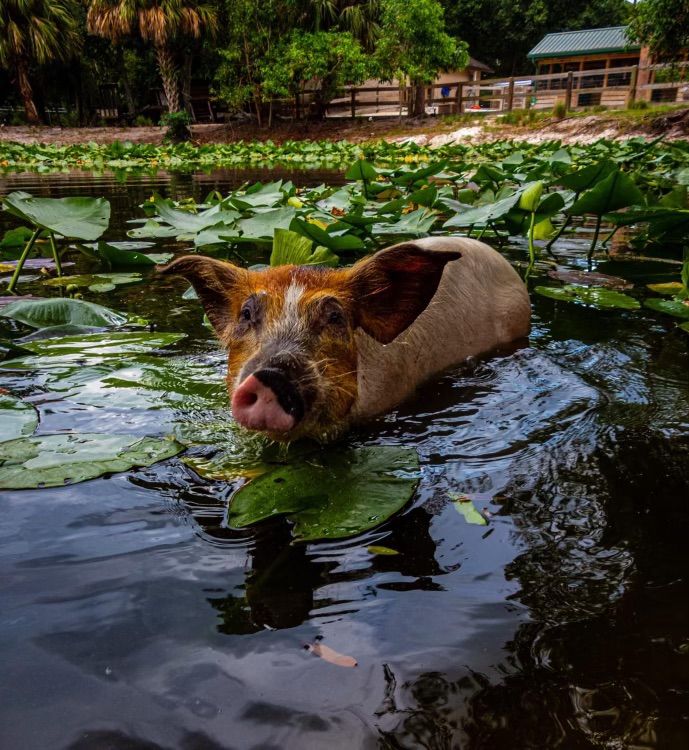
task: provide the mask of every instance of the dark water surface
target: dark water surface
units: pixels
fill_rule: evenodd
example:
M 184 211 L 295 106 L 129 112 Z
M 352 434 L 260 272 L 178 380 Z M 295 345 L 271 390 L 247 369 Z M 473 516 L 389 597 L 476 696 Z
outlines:
M 510 748 L 629 748 L 686 749 L 689 745 L 689 337 L 652 312 L 598 312 L 534 297 L 533 333 L 528 346 L 446 375 L 422 387 L 414 400 L 347 437 L 348 443 L 407 445 L 419 451 L 424 475 L 411 505 L 388 523 L 353 540 L 292 546 L 286 524 L 277 519 L 245 534 L 224 527 L 224 513 L 233 485 L 201 479 L 177 458 L 140 470 L 57 489 L 1 493 L 0 505 L 2 608 L 0 612 L 0 746 L 14 750 L 180 748 L 184 750 L 366 748 Z M 109 179 L 5 176 L 0 187 L 53 195 L 104 194 L 114 203 L 111 239 L 121 239 L 136 206 L 155 189 L 181 197 L 234 186 L 258 174 L 227 173 L 117 184 Z M 181 281 L 129 286 L 95 300 L 154 319 L 161 329 L 188 332 L 177 352 L 214 364 L 221 379 L 222 361 L 194 302 L 180 302 Z M 29 398 L 41 412 L 41 431 L 65 429 L 159 433 L 167 416 L 160 411 L 120 408 L 107 402 L 75 405 L 44 394 L 28 374 L 5 377 L 2 384 Z M 610 261 L 597 269 L 643 283 L 677 276 L 677 266 Z M 492 515 L 488 527 L 467 524 L 449 499 L 464 492 Z M 318 659 L 303 648 L 316 640 L 358 660 L 358 667 L 348 670 Z M 581 265 L 582 242 L 571 240 L 564 244 L 570 265 Z M 290 174 L 296 183 L 334 182 L 332 175 Z M 370 544 L 394 548 L 397 556 L 371 556 Z

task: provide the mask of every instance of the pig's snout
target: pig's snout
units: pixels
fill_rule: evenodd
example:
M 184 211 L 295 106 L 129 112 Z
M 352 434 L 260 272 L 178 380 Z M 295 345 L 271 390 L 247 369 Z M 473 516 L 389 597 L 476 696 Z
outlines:
M 249 429 L 279 433 L 289 432 L 303 418 L 305 409 L 304 401 L 298 389 L 281 370 L 265 368 L 246 377 L 235 390 L 232 399 L 232 411 L 235 418 L 241 425 Z

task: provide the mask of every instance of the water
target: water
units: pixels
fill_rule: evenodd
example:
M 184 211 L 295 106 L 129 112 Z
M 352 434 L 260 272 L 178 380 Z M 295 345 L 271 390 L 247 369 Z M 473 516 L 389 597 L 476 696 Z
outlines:
M 413 400 L 349 435 L 347 443 L 414 446 L 422 459 L 423 478 L 411 506 L 390 521 L 353 540 L 292 546 L 286 524 L 275 520 L 252 532 L 231 532 L 222 521 L 232 485 L 200 479 L 177 458 L 145 469 L 57 489 L 1 493 L 2 612 L 0 620 L 2 746 L 10 748 L 166 749 L 273 748 L 490 748 L 686 748 L 689 742 L 689 593 L 687 583 L 689 468 L 689 337 L 650 311 L 603 313 L 534 298 L 534 324 L 530 345 L 457 370 L 423 386 Z M 222 369 L 222 363 L 193 303 L 179 303 L 180 281 L 120 288 L 99 301 L 148 316 L 163 328 L 191 334 L 179 351 Z M 43 430 L 67 427 L 156 431 L 164 413 L 141 409 L 119 410 L 111 403 L 75 405 L 45 394 L 26 374 L 7 382 L 40 408 Z M 155 189 L 202 197 L 209 181 L 222 190 L 240 183 L 244 174 L 189 177 L 182 188 L 162 180 L 117 184 L 105 179 L 66 185 L 59 178 L 27 176 L 47 194 L 104 194 L 114 202 L 112 240 L 122 237 L 135 206 Z M 673 278 L 677 269 L 662 264 L 610 262 L 597 269 L 636 280 Z M 489 527 L 469 525 L 450 502 L 460 492 L 491 514 Z M 314 657 L 303 647 L 317 640 L 359 661 L 353 670 Z M 586 242 L 570 241 L 568 264 L 577 265 Z M 372 543 L 394 548 L 398 556 L 372 556 L 365 550 Z M 5 178 L 2 188 L 14 187 L 22 178 Z

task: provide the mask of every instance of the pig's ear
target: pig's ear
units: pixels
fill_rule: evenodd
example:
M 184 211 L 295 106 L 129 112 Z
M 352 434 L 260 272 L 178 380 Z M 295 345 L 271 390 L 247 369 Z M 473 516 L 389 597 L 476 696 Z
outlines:
M 446 264 L 461 257 L 461 252 L 426 249 L 413 243 L 403 243 L 381 251 L 353 266 L 350 273 L 350 290 L 355 306 L 355 320 L 362 329 L 379 342 L 386 344 L 392 341 L 409 326 L 428 305 L 436 292 Z
M 230 263 L 203 256 L 188 255 L 176 259 L 166 266 L 157 268 L 158 272 L 164 275 L 181 275 L 191 283 L 197 293 L 207 315 L 217 334 L 221 337 L 231 320 L 232 316 L 231 297 L 235 295 L 243 277 L 247 272 Z

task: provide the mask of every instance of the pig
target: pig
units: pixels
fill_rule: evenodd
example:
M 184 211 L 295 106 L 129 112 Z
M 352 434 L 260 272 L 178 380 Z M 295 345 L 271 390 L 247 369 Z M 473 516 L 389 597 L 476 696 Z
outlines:
M 447 368 L 529 335 L 531 303 L 523 281 L 504 257 L 483 242 L 457 237 L 431 237 L 390 246 L 346 268 L 333 269 L 311 266 L 280 266 L 254 271 L 201 255 L 182 256 L 161 269 L 161 273 L 182 275 L 193 284 L 219 340 L 228 352 L 227 384 L 233 416 L 244 427 L 283 442 L 308 437 L 324 441 L 335 437 L 352 425 L 388 411 L 410 396 L 419 384 Z

